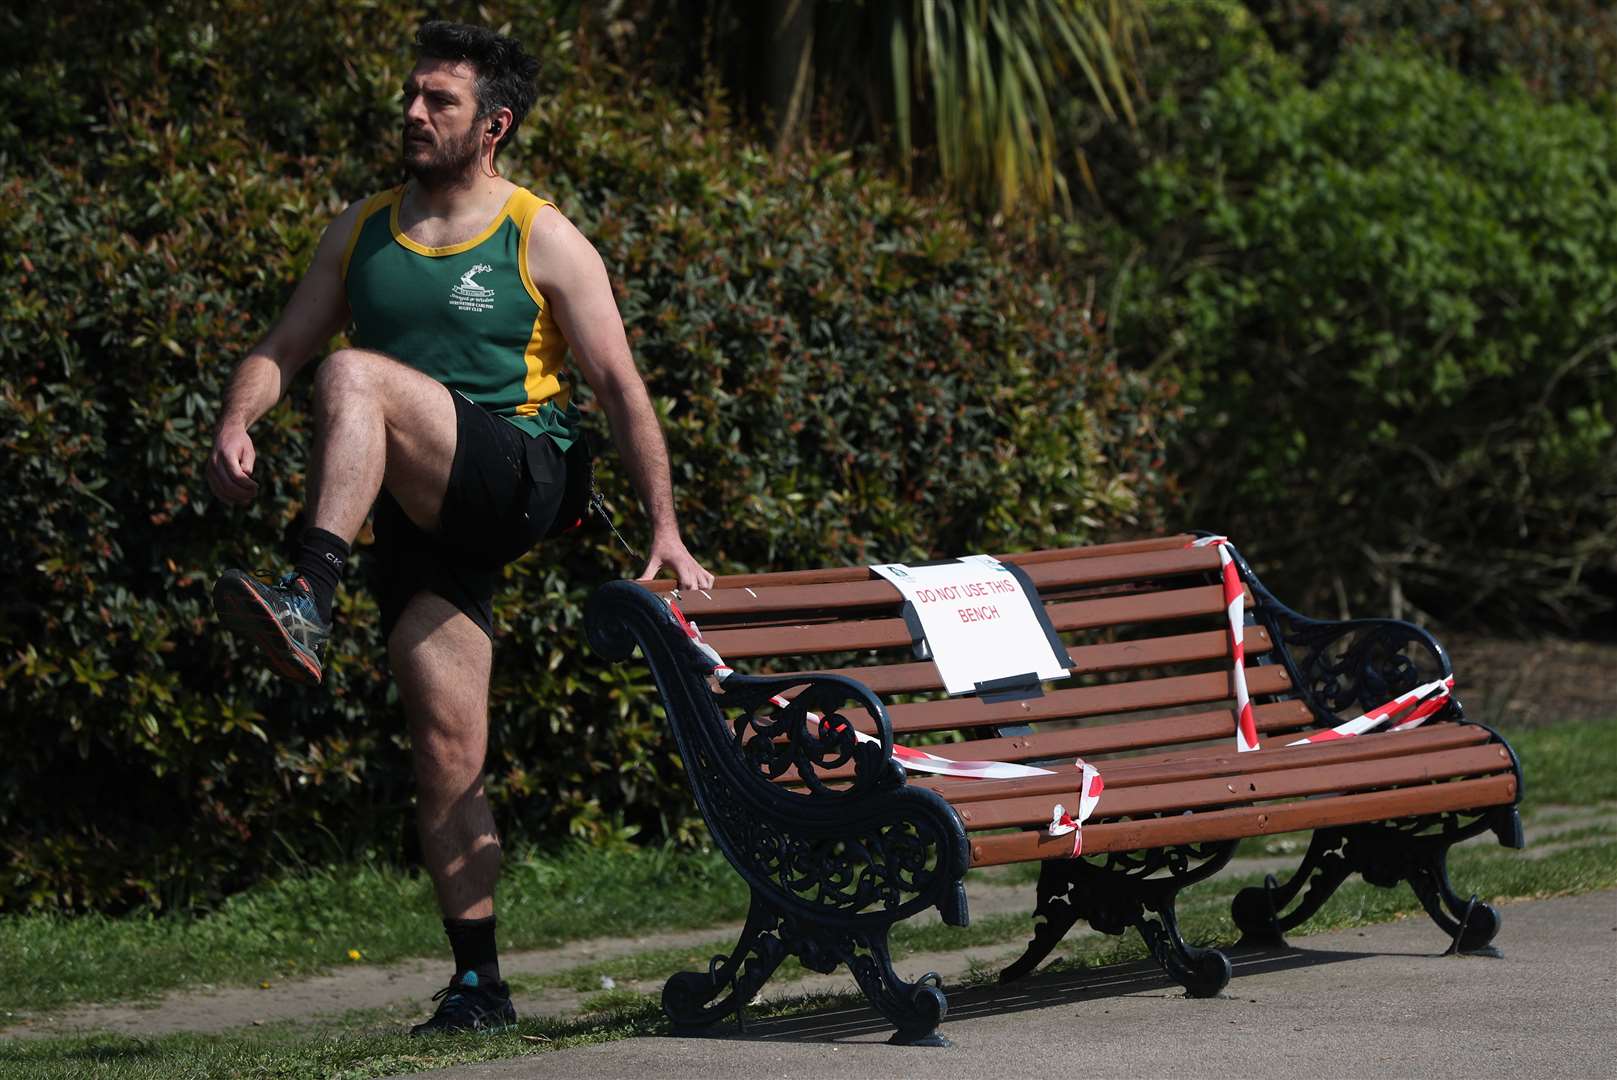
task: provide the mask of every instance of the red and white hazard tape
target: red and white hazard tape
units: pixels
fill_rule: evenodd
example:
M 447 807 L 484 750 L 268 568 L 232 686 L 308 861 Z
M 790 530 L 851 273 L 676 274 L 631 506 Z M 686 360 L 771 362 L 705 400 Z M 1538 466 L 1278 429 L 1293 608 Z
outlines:
M 1079 757 L 1074 763 L 1081 771 L 1079 811 L 1076 817 L 1072 816 L 1063 805 L 1058 804 L 1053 807 L 1052 819 L 1047 831 L 1051 837 L 1073 833 L 1072 858 L 1082 854 L 1082 824 L 1092 813 L 1104 788 L 1104 783 L 1097 769 Z
M 1286 744 L 1292 746 L 1315 744 L 1355 736 L 1373 730 L 1395 716 L 1399 717 L 1398 722 L 1388 729 L 1389 732 L 1408 730 L 1418 726 L 1444 706 L 1450 696 L 1454 683 L 1453 675 L 1445 679 L 1433 681 L 1414 688 L 1394 699 L 1336 727 Z
M 675 602 L 669 599 L 668 604 L 671 613 L 680 627 L 695 646 L 707 656 L 715 665 L 712 675 L 720 686 L 734 672 L 711 646 L 703 639 L 697 626 L 686 618 Z
M 1233 665 L 1232 682 L 1237 705 L 1237 747 L 1242 753 L 1259 749 L 1254 715 L 1248 693 L 1244 667 L 1243 592 L 1238 570 L 1227 548 L 1227 537 L 1209 536 L 1191 542 L 1194 547 L 1217 546 L 1220 555 L 1223 593 L 1228 619 Z M 1400 718 L 1388 731 L 1400 731 L 1416 727 L 1442 708 L 1453 687 L 1453 676 L 1418 686 L 1397 698 L 1333 728 L 1287 744 L 1291 746 L 1313 744 L 1354 736 L 1375 729 L 1394 716 Z
M 1011 779 L 1054 774 L 1052 770 L 1012 763 L 974 760 L 953 760 L 894 743 L 893 755 L 908 768 L 940 775 L 972 779 Z M 1054 807 L 1049 835 L 1055 836 L 1074 833 L 1074 856 L 1081 854 L 1081 826 L 1094 810 L 1103 786 L 1098 770 L 1080 758 L 1075 760 L 1075 766 L 1082 771 L 1078 814 L 1074 819 L 1060 803 Z M 703 638 L 697 625 L 686 617 L 673 600 L 668 599 L 668 606 L 677 623 L 692 643 L 714 663 L 712 676 L 720 690 L 734 671 Z M 806 712 L 806 720 L 826 732 L 830 727 L 818 713 Z M 880 742 L 873 736 L 854 728 L 856 740 L 863 743 Z M 776 695 L 769 700 L 775 707 L 785 709 L 790 703 L 784 696 Z
M 945 758 L 895 743 L 893 749 L 894 755 L 907 767 L 940 775 L 974 779 L 1009 779 L 1052 774 L 1051 770 L 1011 763 L 977 760 L 958 760 Z M 877 742 L 876 738 L 856 729 L 854 734 L 862 742 Z M 785 704 L 779 698 L 773 699 L 778 704 Z
M 1249 697 L 1244 666 L 1244 624 L 1243 611 L 1244 593 L 1238 569 L 1229 553 L 1227 536 L 1211 536 L 1194 540 L 1190 546 L 1197 547 L 1216 546 L 1220 555 L 1223 596 L 1228 617 L 1232 665 L 1232 681 L 1237 707 L 1236 741 L 1238 752 L 1251 752 L 1259 749 L 1254 713 Z

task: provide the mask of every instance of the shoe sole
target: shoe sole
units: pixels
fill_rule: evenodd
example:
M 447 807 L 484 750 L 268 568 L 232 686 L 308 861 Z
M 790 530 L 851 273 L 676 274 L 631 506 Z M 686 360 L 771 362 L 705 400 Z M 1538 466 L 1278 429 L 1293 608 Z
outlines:
M 222 625 L 228 630 L 249 640 L 264 654 L 277 674 L 301 685 L 318 685 L 322 679 L 321 667 L 296 646 L 269 607 L 240 571 L 229 571 L 217 584 L 213 593 L 214 607 Z

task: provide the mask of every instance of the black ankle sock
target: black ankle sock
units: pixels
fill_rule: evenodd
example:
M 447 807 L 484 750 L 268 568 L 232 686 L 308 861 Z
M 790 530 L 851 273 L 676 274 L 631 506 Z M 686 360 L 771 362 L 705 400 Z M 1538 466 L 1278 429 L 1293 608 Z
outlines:
M 475 970 L 480 982 L 498 983 L 500 978 L 495 937 L 496 920 L 493 915 L 482 919 L 469 920 L 445 918 L 443 922 L 454 956 L 457 974 Z
M 318 528 L 308 528 L 303 534 L 294 570 L 309 582 L 321 618 L 329 623 L 336 589 L 340 581 L 342 570 L 350 553 L 350 546 L 334 534 Z

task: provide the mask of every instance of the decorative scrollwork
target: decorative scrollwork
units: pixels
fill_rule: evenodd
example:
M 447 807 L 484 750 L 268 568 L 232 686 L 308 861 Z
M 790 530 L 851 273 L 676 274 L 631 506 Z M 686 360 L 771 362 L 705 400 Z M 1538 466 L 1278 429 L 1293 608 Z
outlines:
M 656 680 L 694 795 L 715 840 L 754 891 L 787 916 L 839 927 L 891 922 L 936 904 L 949 922 L 963 926 L 967 918 L 962 880 L 968 860 L 965 832 L 957 814 L 935 792 L 903 785 L 904 769 L 893 760 L 891 726 L 880 700 L 858 681 L 828 674 L 773 678 L 731 675 L 717 691 L 709 682 L 714 664 L 693 646 L 659 600 L 629 582 L 613 582 L 596 592 L 588 615 L 593 643 L 625 654 L 625 634 L 641 647 Z M 853 719 L 874 732 L 870 742 L 856 738 Z M 791 769 L 804 786 L 795 789 L 780 781 Z
M 670 978 L 663 991 L 663 1010 L 679 1029 L 703 1028 L 733 1013 L 744 1029 L 744 1008 L 785 956 L 794 952 L 808 970 L 829 974 L 844 963 L 874 1006 L 895 1024 L 894 1043 L 917 1045 L 949 1045 L 936 1031 L 948 1008 L 939 977 L 931 971 L 911 984 L 898 976 L 892 966 L 885 923 L 852 928 L 793 918 L 754 891 L 750 913 L 737 946 L 729 955 L 714 956 L 706 972 L 682 972 Z
M 845 818 L 823 825 L 763 813 L 730 790 L 716 786 L 709 794 L 709 824 L 745 877 L 789 910 L 847 921 L 871 912 L 886 920 L 900 918 L 943 900 L 963 875 L 965 857 L 954 858 L 956 847 L 948 822 L 928 806 L 913 805 L 910 789 L 892 792 L 893 800 L 881 812 Z
M 1246 944 L 1273 945 L 1282 942 L 1284 933 L 1309 919 L 1351 874 L 1358 873 L 1371 885 L 1386 888 L 1407 880 L 1434 922 L 1455 940 L 1455 948 L 1464 951 L 1484 948 L 1498 930 L 1497 912 L 1487 905 L 1462 898 L 1452 889 L 1447 875 L 1446 854 L 1455 843 L 1498 825 L 1498 810 L 1473 813 L 1446 812 L 1349 827 L 1317 830 L 1300 868 L 1283 884 L 1270 877 L 1262 888 L 1243 889 L 1235 898 L 1231 912 Z
M 747 761 L 762 775 L 773 781 L 793 771 L 812 793 L 822 797 L 857 797 L 873 789 L 901 784 L 905 774 L 891 756 L 892 734 L 882 704 L 864 686 L 852 680 L 830 675 L 810 675 L 781 679 L 731 675 L 715 702 L 721 710 L 738 712 L 730 727 Z M 839 788 L 827 784 L 824 774 L 852 763 L 852 778 Z M 863 715 L 867 726 L 875 731 L 874 741 L 859 741 L 851 715 Z
M 678 1029 L 700 1029 L 734 1013 L 744 1028 L 744 1008 L 789 953 L 780 936 L 782 921 L 779 911 L 754 894 L 752 905 L 738 944 L 728 956 L 714 956 L 706 973 L 684 972 L 672 976 L 665 985 L 662 996 L 663 1011 Z
M 850 929 L 832 928 L 817 923 L 790 927 L 789 942 L 805 968 L 822 973 L 832 973 L 839 964 L 845 964 L 873 1006 L 895 1024 L 897 1030 L 889 1042 L 905 1045 L 949 1046 L 936 1030 L 948 1009 L 940 978 L 934 971 L 926 973 L 912 983 L 901 979 L 892 965 L 885 924 Z
M 1447 658 L 1428 634 L 1411 624 L 1394 620 L 1357 620 L 1343 623 L 1313 623 L 1294 627 L 1285 639 L 1297 668 L 1298 680 L 1316 706 L 1334 715 L 1349 711 L 1363 712 L 1391 700 L 1421 684 L 1450 674 Z
M 1180 936 L 1174 911 L 1175 896 L 1180 889 L 1213 874 L 1227 863 L 1237 845 L 1232 841 L 1211 841 L 1160 849 L 1114 852 L 1068 860 L 1047 860 L 1041 864 L 1037 892 L 1034 935 L 1023 956 L 1002 971 L 1001 982 L 1013 981 L 1033 971 L 1080 918 L 1100 932 L 1119 936 L 1132 927 L 1138 929 L 1163 969 L 1194 996 L 1214 995 L 1229 981 L 1229 962 L 1215 951 L 1188 946 Z
M 1105 853 L 1084 858 L 1093 866 L 1109 874 L 1138 879 L 1144 879 L 1164 871 L 1181 882 L 1181 886 L 1200 879 L 1217 868 L 1205 869 L 1206 862 L 1227 856 L 1230 845 L 1228 841 L 1211 841 L 1167 847 Z M 1108 820 L 1126 821 L 1132 818 L 1122 817 Z M 1204 865 L 1192 870 L 1192 863 Z
M 1328 726 L 1339 722 L 1343 713 L 1361 713 L 1383 704 L 1424 683 L 1449 676 L 1453 671 L 1448 654 L 1430 633 L 1415 624 L 1393 619 L 1318 620 L 1302 615 L 1279 601 L 1261 582 L 1242 557 L 1232 547 L 1231 553 L 1256 602 L 1253 615 L 1268 628 L 1274 640 L 1287 646 L 1276 652 L 1317 721 Z M 1457 703 L 1450 699 L 1451 714 L 1464 718 Z

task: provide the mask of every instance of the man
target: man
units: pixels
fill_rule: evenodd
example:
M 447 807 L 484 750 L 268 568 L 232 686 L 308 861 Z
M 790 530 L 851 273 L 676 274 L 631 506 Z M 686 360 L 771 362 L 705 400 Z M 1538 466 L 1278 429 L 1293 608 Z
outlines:
M 588 461 L 563 364 L 569 352 L 601 403 L 654 531 L 644 579 L 670 568 L 685 589 L 713 583 L 680 539 L 672 502 L 666 449 L 654 410 L 632 360 L 605 268 L 593 247 L 555 207 L 498 176 L 493 159 L 535 100 L 538 63 L 508 38 L 481 28 L 429 21 L 417 33 L 418 61 L 404 85 L 402 155 L 408 183 L 351 206 L 329 227 L 279 321 L 239 366 L 226 393 L 208 466 L 210 488 L 226 503 L 243 506 L 256 494 L 250 426 L 274 405 L 315 350 L 350 322 L 354 346 L 327 356 L 315 371 L 315 437 L 307 495 L 307 529 L 293 570 L 275 586 L 233 569 L 217 582 L 213 600 L 224 625 L 259 645 L 277 672 L 298 682 L 319 683 L 334 596 L 350 546 L 374 503 L 376 590 L 392 671 L 411 727 L 422 855 L 435 886 L 456 966 L 434 1017 L 412 1029 L 413 1034 L 508 1028 L 516 1018 L 498 968 L 493 898 L 501 847 L 483 789 L 494 587 L 502 565 L 578 521 L 587 498 Z

